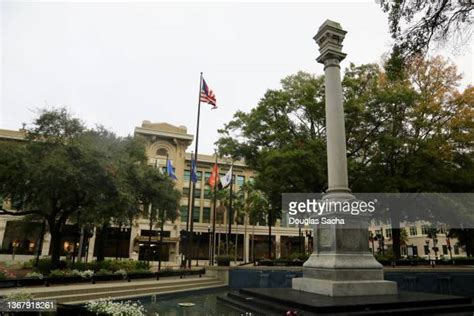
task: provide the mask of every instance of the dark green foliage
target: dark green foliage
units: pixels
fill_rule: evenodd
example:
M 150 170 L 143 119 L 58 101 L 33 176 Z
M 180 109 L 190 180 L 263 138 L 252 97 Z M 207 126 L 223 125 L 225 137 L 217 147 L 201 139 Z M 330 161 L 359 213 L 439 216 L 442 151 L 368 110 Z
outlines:
M 3 213 L 14 215 L 25 215 L 34 219 L 45 220 L 51 237 L 51 252 L 53 268 L 59 264 L 60 242 L 66 222 L 77 223 L 90 229 L 94 226 L 106 226 L 114 222 L 120 225 L 127 225 L 151 203 L 156 207 L 167 211 L 167 219 L 176 219 L 179 195 L 172 182 L 155 168 L 147 165 L 144 140 L 139 138 L 119 137 L 101 127 L 89 130 L 76 118 L 72 118 L 64 108 L 50 111 L 42 111 L 29 130 L 26 142 L 0 142 L 0 196 L 15 202 L 15 210 L 2 209 Z

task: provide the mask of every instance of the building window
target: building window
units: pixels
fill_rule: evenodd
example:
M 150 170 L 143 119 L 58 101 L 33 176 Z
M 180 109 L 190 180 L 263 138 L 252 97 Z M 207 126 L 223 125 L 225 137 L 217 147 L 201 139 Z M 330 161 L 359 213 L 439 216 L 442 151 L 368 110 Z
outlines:
M 438 233 L 442 234 L 446 234 L 447 230 L 446 231 L 446 227 L 441 227 L 438 229 Z
M 181 222 L 185 222 L 186 224 L 188 213 L 188 206 L 186 205 L 182 205 L 180 208 L 180 212 Z
M 211 199 L 212 197 L 211 191 L 211 187 L 210 186 L 206 184 L 204 188 L 204 199 Z
M 407 249 L 406 245 L 402 245 L 400 249 L 402 257 L 403 256 L 407 256 Z
M 156 155 L 158 156 L 162 156 L 166 157 L 168 156 L 168 152 L 167 150 L 163 148 L 159 148 L 158 150 L 157 148 Z
M 216 210 L 216 223 L 219 224 L 223 224 L 224 222 L 224 210 L 221 208 L 220 208 Z
M 211 209 L 207 207 L 204 207 L 203 210 L 203 217 L 202 222 L 205 223 L 209 223 L 210 221 L 210 215 Z
M 255 178 L 254 177 L 250 177 L 248 181 L 251 183 L 254 183 L 255 182 Z
M 443 255 L 447 255 L 448 254 L 448 250 L 447 245 L 442 245 L 442 247 Z
M 387 229 L 385 231 L 387 239 L 388 238 L 392 238 L 392 229 Z
M 185 187 L 184 189 L 183 187 L 183 195 L 184 197 L 188 197 L 189 195 L 190 189 L 189 187 Z
M 379 237 L 383 236 L 383 230 L 375 230 L 375 235 L 377 238 L 381 238 Z
M 184 170 L 184 180 L 187 184 L 190 180 L 190 170 Z
M 415 226 L 410 226 L 409 230 L 410 236 L 416 236 L 417 234 L 417 227 Z
M 426 225 L 422 225 L 422 235 L 428 235 L 430 232 L 430 226 Z
M 454 253 L 455 255 L 459 255 L 459 247 L 460 246 L 456 245 L 454 247 Z
M 209 183 L 209 180 L 211 176 L 211 172 L 205 172 L 205 182 L 206 184 Z
M 197 198 L 201 198 L 201 189 L 196 187 L 194 191 L 194 197 Z
M 245 177 L 240 175 L 238 175 L 236 181 L 237 186 L 243 186 L 245 182 Z
M 194 207 L 193 216 L 193 222 L 199 222 L 200 218 L 200 207 Z

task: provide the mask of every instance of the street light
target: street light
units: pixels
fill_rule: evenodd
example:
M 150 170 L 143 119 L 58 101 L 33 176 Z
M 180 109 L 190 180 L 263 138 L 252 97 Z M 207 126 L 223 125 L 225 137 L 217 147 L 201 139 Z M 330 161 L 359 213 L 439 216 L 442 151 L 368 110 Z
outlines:
M 438 260 L 438 253 L 437 255 L 439 248 L 437 246 L 438 240 L 435 236 L 433 239 L 433 249 L 435 253 L 435 260 Z
M 306 236 L 308 239 L 308 253 L 311 254 L 313 249 L 312 231 L 311 229 L 310 229 L 305 231 L 306 235 Z
M 197 245 L 195 253 L 196 255 L 196 267 L 199 266 L 199 245 L 202 233 L 200 232 L 196 232 L 197 238 Z
M 450 243 L 450 239 L 448 235 L 448 233 L 446 233 L 446 241 L 447 247 L 450 255 L 450 259 L 452 262 L 452 248 Z

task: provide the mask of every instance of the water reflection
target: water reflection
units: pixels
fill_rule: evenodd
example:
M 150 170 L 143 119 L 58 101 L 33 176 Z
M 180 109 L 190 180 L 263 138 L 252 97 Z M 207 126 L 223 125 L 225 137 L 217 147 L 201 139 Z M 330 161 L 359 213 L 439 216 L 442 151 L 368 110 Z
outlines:
M 217 296 L 221 296 L 226 294 L 228 290 L 220 290 L 216 291 L 211 291 L 191 293 L 178 293 L 172 296 L 168 295 L 165 297 L 156 297 L 156 302 L 153 297 L 149 297 L 140 299 L 147 311 L 147 315 L 174 316 L 205 316 L 209 315 L 240 316 L 241 313 L 232 309 L 221 302 L 217 302 Z M 190 307 L 182 307 L 178 305 L 180 303 L 192 303 L 196 305 Z

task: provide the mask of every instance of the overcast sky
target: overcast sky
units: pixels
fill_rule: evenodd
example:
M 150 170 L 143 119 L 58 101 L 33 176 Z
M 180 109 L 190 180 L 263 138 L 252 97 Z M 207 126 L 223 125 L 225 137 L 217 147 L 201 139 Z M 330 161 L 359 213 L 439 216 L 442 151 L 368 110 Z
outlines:
M 342 64 L 343 69 L 350 62 L 357 63 L 380 62 L 381 56 L 389 50 L 391 43 L 386 16 L 375 2 L 253 3 L 152 3 L 148 2 L 94 3 L 3 1 L 1 5 L 1 82 L 0 129 L 19 129 L 23 122 L 32 123 L 37 108 L 64 106 L 91 126 L 100 123 L 120 135 L 132 134 L 135 127 L 145 120 L 186 126 L 190 134 L 195 134 L 199 76 L 201 70 L 209 86 L 216 93 L 219 109 L 211 111 L 207 104 L 202 104 L 201 114 L 200 153 L 212 153 L 218 135 L 216 131 L 232 118 L 233 113 L 239 109 L 247 111 L 256 105 L 267 89 L 278 88 L 280 79 L 301 70 L 317 74 L 323 74 L 323 67 L 314 60 L 318 55 L 317 46 L 312 38 L 321 24 L 328 18 L 339 22 L 347 32 L 343 50 L 349 55 Z M 438 52 L 454 61 L 464 75 L 462 87 L 472 83 L 473 62 L 471 49 L 455 56 L 444 50 Z

